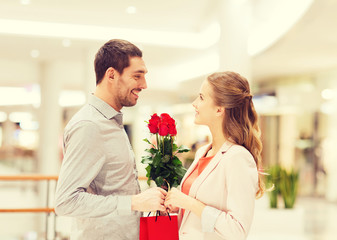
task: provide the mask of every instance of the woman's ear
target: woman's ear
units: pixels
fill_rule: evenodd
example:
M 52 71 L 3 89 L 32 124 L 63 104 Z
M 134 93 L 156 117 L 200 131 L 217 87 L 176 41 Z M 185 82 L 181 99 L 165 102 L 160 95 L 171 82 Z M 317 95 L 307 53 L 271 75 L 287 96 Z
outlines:
M 224 115 L 225 111 L 225 107 L 221 107 L 219 106 L 217 107 L 216 108 L 216 116 L 220 116 L 219 117 Z

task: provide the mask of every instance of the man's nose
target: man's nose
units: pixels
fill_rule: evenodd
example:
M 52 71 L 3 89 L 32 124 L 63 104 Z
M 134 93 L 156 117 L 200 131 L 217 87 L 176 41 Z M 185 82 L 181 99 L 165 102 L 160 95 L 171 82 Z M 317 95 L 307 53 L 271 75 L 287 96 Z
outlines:
M 147 83 L 145 78 L 143 78 L 143 80 L 140 87 L 142 88 L 140 89 L 146 89 L 147 87 Z

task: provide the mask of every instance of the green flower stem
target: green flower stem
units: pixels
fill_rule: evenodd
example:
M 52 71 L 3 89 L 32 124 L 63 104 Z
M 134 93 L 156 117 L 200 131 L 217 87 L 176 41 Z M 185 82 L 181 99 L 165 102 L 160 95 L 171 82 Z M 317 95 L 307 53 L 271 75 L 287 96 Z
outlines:
M 162 156 L 164 156 L 164 152 L 165 148 L 164 149 L 165 141 L 165 136 L 162 136 Z
M 171 155 L 170 158 L 172 162 L 173 154 L 173 138 L 171 135 Z
M 160 146 L 158 137 L 158 133 L 156 133 L 157 149 L 160 151 Z

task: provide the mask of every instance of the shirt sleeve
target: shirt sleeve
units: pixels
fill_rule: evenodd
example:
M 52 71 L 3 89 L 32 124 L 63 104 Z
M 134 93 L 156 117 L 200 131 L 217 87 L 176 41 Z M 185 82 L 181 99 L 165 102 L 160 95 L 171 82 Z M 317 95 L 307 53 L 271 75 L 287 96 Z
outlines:
M 103 140 L 99 129 L 97 125 L 90 121 L 81 121 L 74 126 L 64 134 L 64 156 L 58 181 L 55 196 L 55 212 L 60 215 L 85 218 L 106 217 L 114 215 L 125 215 L 131 213 L 131 196 L 115 196 L 111 195 L 107 196 L 97 195 L 87 191 L 89 187 L 100 171 L 105 161 L 105 156 L 102 149 Z
M 249 153 L 245 154 L 234 154 L 227 163 L 225 172 L 226 176 L 227 202 L 227 210 L 223 211 L 209 206 L 204 207 L 201 218 L 203 232 L 215 232 L 224 239 L 234 239 L 238 240 L 246 238 L 252 222 L 253 218 L 258 179 L 257 170 L 255 162 L 253 158 Z

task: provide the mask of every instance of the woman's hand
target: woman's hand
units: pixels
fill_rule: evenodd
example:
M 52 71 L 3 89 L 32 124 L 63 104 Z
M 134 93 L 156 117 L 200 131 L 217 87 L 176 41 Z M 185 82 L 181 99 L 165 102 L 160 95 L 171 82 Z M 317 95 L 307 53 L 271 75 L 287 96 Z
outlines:
M 169 212 L 175 212 L 180 208 L 186 208 L 186 202 L 190 197 L 186 195 L 180 191 L 176 188 L 171 188 L 171 189 L 166 196 L 164 205 L 171 211 Z
M 166 208 L 170 210 L 170 212 L 174 212 L 177 208 L 182 208 L 194 212 L 196 215 L 201 216 L 201 214 L 205 206 L 203 203 L 183 193 L 176 188 L 171 188 L 171 190 L 167 193 L 164 204 Z

